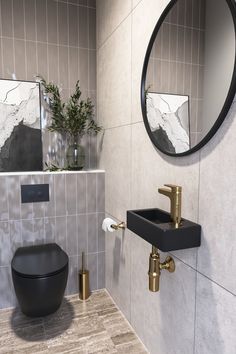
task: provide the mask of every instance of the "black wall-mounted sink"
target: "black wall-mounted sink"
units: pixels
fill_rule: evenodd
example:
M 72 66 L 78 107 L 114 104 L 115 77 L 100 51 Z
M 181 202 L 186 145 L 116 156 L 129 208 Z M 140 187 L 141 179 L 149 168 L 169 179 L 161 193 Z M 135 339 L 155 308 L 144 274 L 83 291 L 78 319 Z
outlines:
M 201 242 L 201 226 L 195 223 L 185 219 L 181 219 L 181 224 L 179 228 L 175 228 L 171 221 L 170 214 L 160 209 L 155 208 L 153 209 L 149 209 L 131 210 L 127 211 L 127 228 L 138 235 L 145 240 L 156 247 L 165 252 L 170 251 L 191 248 L 200 246 Z

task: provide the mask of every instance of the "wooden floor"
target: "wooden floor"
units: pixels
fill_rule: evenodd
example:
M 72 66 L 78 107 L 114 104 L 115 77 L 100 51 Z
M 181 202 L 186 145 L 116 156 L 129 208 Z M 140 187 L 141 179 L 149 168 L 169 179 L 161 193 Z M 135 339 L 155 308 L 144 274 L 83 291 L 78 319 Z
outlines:
M 142 354 L 147 353 L 139 340 L 131 328 L 106 291 L 102 290 L 93 293 L 86 302 L 80 301 L 77 295 L 67 297 L 64 301 L 61 307 L 55 314 L 42 318 L 29 318 L 25 316 L 17 309 L 0 310 L 0 353 L 18 353 L 27 354 L 32 353 L 36 354 L 47 353 L 73 353 L 82 354 L 97 353 Z

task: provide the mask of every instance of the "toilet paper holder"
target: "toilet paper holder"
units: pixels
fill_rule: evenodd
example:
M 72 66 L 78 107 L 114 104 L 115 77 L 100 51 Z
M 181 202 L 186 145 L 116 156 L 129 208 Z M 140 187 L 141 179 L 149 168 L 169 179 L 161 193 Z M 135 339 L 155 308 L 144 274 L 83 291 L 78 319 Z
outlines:
M 115 230 L 123 229 L 123 231 L 126 227 L 126 226 L 125 222 L 121 222 L 117 224 L 112 224 L 111 227 L 112 228 Z

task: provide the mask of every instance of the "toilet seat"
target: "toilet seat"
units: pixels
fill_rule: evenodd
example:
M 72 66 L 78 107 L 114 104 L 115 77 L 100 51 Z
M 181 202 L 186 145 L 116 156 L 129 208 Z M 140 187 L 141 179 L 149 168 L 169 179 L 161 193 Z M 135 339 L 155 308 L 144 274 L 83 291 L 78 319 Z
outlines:
M 21 277 L 28 278 L 43 278 L 52 276 L 57 274 L 63 271 L 68 265 L 68 257 L 66 253 L 55 243 L 40 245 L 36 246 L 20 247 L 16 252 L 12 260 L 11 266 L 14 273 Z

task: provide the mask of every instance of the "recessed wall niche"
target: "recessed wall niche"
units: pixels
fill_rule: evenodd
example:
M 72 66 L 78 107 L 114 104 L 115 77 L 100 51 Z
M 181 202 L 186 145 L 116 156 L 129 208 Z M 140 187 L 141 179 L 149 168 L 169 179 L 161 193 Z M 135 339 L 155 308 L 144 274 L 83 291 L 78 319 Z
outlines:
M 10 79 L 14 78 L 18 80 L 35 81 L 38 74 L 44 77 L 47 82 L 51 81 L 61 88 L 62 97 L 67 99 L 74 89 L 76 81 L 80 79 L 80 86 L 84 97 L 90 97 L 96 107 L 96 4 L 94 0 L 84 1 L 70 1 L 42 0 L 38 1 L 24 0 L 0 0 L 0 79 Z M 43 105 L 42 114 L 43 156 L 44 163 L 48 159 L 54 160 L 57 154 L 61 166 L 63 166 L 64 158 L 65 141 L 55 133 L 50 133 L 45 129 L 46 110 Z M 87 153 L 86 168 L 96 168 L 96 137 L 85 137 L 82 143 L 86 147 Z

